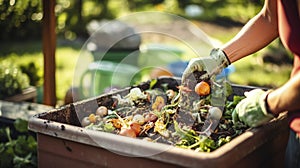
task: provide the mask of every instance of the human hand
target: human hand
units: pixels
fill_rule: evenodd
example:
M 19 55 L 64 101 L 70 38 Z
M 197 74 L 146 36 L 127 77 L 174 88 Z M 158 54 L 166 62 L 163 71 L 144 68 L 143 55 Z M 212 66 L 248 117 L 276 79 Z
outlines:
M 242 100 L 242 101 L 238 103 L 233 113 L 232 114 L 233 122 L 235 123 L 239 121 L 241 121 L 247 125 L 251 127 L 256 127 L 264 124 L 271 120 L 274 116 L 274 115 L 268 112 L 266 106 L 266 98 L 270 91 L 264 91 L 261 89 L 255 89 L 245 93 L 246 98 Z
M 184 72 L 182 77 L 182 81 L 183 81 L 191 74 L 196 71 L 206 71 L 206 73 L 211 74 L 216 72 L 212 72 L 216 70 L 220 72 L 221 72 L 223 68 L 227 67 L 230 63 L 229 59 L 227 57 L 223 51 L 219 49 L 213 49 L 208 57 L 195 58 L 191 59 L 187 67 Z

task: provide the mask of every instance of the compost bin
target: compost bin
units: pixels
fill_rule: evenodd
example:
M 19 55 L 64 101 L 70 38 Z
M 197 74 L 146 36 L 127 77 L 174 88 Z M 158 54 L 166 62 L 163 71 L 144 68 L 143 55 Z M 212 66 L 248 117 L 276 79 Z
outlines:
M 217 149 L 209 153 L 195 151 L 171 146 L 166 144 L 150 142 L 144 140 L 127 137 L 104 132 L 91 130 L 81 127 L 80 120 L 85 116 L 94 111 L 98 107 L 110 103 L 110 97 L 115 94 L 127 94 L 132 86 L 110 93 L 101 95 L 97 97 L 88 99 L 70 104 L 53 110 L 33 116 L 29 122 L 29 129 L 37 133 L 38 147 L 38 161 L 39 167 L 65 167 L 147 167 L 228 167 L 283 167 L 284 153 L 288 136 L 288 127 L 285 113 L 272 120 L 266 125 L 256 128 L 249 129 L 229 142 Z M 176 87 L 178 84 L 178 79 L 170 78 L 159 78 L 156 85 L 168 84 L 168 87 Z M 233 90 L 235 95 L 241 95 L 246 91 L 253 89 L 253 87 L 247 86 L 232 85 Z M 134 87 L 144 89 L 149 88 L 150 83 L 146 82 Z

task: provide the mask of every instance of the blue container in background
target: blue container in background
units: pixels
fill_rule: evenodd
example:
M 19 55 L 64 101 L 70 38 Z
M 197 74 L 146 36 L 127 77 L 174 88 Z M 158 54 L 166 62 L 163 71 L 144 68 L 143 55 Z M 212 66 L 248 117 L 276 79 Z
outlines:
M 177 62 L 173 62 L 169 64 L 168 65 L 167 67 L 170 72 L 176 77 L 182 77 L 184 71 L 188 65 L 189 62 L 187 61 L 175 61 Z M 235 71 L 235 69 L 233 65 L 231 65 L 225 68 L 224 69 L 221 73 L 217 75 L 217 78 L 221 78 L 226 77 L 226 79 L 229 75 L 230 74 Z

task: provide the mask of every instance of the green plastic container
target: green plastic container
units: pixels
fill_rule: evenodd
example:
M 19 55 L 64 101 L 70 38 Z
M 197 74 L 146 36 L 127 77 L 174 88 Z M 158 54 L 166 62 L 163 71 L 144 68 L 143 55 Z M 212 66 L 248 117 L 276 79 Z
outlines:
M 80 82 L 80 90 L 83 98 L 91 97 L 96 96 L 102 93 L 107 89 L 112 88 L 122 88 L 128 86 L 130 86 L 139 80 L 140 76 L 139 74 L 139 70 L 136 66 L 108 61 L 95 61 L 97 62 L 92 62 L 82 76 Z
M 139 67 L 166 67 L 169 63 L 180 61 L 184 51 L 178 48 L 173 46 L 160 44 L 154 44 L 149 44 L 142 46 L 141 47 L 141 52 L 140 54 L 138 63 Z
M 94 59 L 94 61 L 101 61 L 99 60 L 105 61 L 109 61 L 117 63 L 129 64 L 130 65 L 137 66 L 138 64 L 139 55 L 140 53 L 139 48 L 134 48 L 132 49 L 112 49 L 107 52 L 95 51 L 92 52 Z

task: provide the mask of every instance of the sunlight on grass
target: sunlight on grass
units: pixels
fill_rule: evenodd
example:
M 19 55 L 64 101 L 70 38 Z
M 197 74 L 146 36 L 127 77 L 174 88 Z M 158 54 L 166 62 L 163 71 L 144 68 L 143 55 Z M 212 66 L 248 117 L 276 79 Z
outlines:
M 68 89 L 72 86 L 74 74 L 74 69 L 76 65 L 78 57 L 79 57 L 79 50 L 76 50 L 70 47 L 60 47 L 62 48 L 58 48 L 56 52 L 56 68 L 57 66 L 56 73 L 56 88 L 57 98 L 60 100 L 64 99 L 65 94 Z
M 284 84 L 289 78 L 289 77 L 291 70 L 291 66 L 279 66 L 268 64 L 266 64 L 260 63 L 259 58 L 253 56 L 249 56 L 233 64 L 235 68 L 235 72 L 233 73 L 229 76 L 229 80 L 233 83 L 244 85 L 261 86 L 271 87 L 273 88 L 278 87 Z
M 246 22 L 254 16 L 259 12 L 260 8 L 258 8 L 250 4 L 247 5 L 243 4 L 234 4 L 234 6 L 221 8 L 216 11 L 218 14 L 219 15 L 225 17 L 231 17 L 235 20 L 245 23 Z M 245 12 L 246 11 L 248 12 Z

